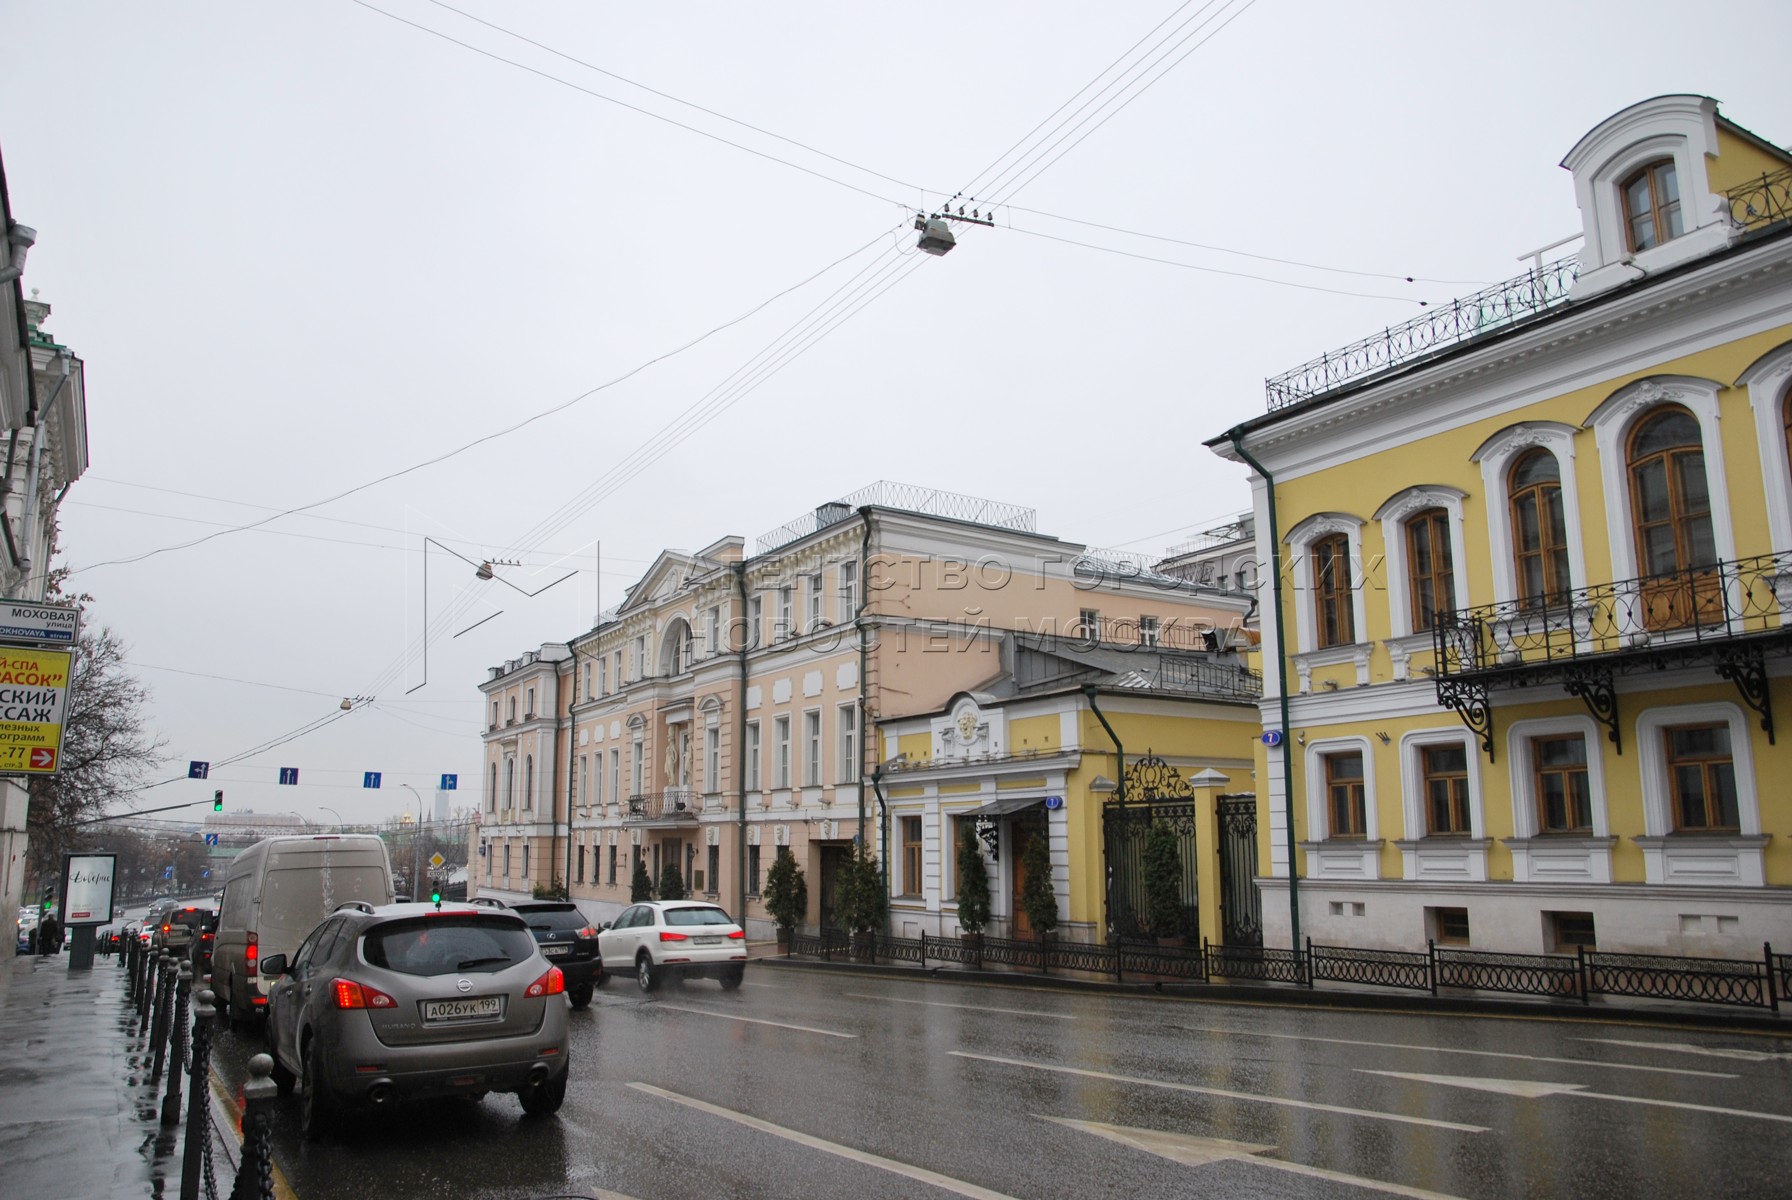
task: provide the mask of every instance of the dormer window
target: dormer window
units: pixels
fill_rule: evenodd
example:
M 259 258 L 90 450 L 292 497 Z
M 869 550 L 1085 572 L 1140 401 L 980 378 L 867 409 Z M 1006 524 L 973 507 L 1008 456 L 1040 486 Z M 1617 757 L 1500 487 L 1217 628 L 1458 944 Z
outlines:
M 1664 158 L 1648 163 L 1627 177 L 1620 186 L 1623 202 L 1629 248 L 1634 253 L 1650 249 L 1683 233 L 1680 199 L 1673 159 Z

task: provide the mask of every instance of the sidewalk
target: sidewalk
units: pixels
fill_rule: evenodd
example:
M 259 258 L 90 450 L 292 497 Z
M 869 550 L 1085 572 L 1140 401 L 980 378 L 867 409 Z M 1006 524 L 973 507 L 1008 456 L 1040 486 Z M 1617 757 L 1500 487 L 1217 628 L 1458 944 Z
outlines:
M 124 973 L 115 957 L 97 957 L 91 971 L 70 972 L 65 953 L 50 957 L 18 956 L 0 962 L 0 1195 L 28 1200 L 62 1197 L 139 1199 L 179 1195 L 181 1126 L 165 1130 L 158 1121 L 163 1086 L 153 1088 L 136 1029 L 136 1013 L 126 1002 Z

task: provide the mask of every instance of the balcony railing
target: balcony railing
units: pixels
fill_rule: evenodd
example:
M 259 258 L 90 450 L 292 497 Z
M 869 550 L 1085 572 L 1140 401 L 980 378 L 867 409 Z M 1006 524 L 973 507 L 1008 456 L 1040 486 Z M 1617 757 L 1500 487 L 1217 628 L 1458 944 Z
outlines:
M 1738 230 L 1751 231 L 1792 220 L 1792 167 L 1761 177 L 1727 191 L 1730 218 Z
M 1266 380 L 1266 407 L 1272 412 L 1352 383 L 1426 358 L 1486 334 L 1518 326 L 1568 302 L 1580 269 L 1578 256 L 1569 256 L 1444 306 L 1435 307 L 1416 318 L 1346 346 Z
M 1622 751 L 1613 675 L 1683 666 L 1712 665 L 1720 678 L 1733 681 L 1771 739 L 1773 726 L 1763 655 L 1792 651 L 1792 552 L 1776 553 L 1505 602 L 1436 613 L 1433 635 L 1438 702 L 1455 708 L 1481 736 L 1484 750 L 1493 753 L 1490 689 L 1556 682 L 1585 702 Z
M 628 798 L 624 819 L 632 822 L 657 821 L 697 821 L 700 804 L 694 787 L 679 787 L 659 792 L 635 795 Z

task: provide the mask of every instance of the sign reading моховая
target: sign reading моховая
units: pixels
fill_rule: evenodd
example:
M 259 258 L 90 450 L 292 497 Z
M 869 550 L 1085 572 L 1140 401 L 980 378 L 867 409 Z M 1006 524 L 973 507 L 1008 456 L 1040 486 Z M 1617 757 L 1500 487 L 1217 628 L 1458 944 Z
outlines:
M 74 646 L 77 640 L 79 623 L 79 610 L 72 606 L 47 604 L 23 601 L 0 600 L 0 641 Z
M 0 773 L 55 774 L 58 769 L 72 664 L 72 651 L 0 646 Z
M 67 855 L 64 860 L 64 886 L 63 921 L 66 926 L 101 925 L 109 923 L 113 919 L 115 855 L 107 854 Z

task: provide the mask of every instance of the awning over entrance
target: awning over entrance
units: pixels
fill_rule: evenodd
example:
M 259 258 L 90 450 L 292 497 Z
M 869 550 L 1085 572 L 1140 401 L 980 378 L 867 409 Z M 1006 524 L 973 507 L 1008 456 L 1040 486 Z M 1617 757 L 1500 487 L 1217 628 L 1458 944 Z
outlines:
M 954 814 L 960 817 L 977 817 L 982 818 L 1007 816 L 1044 803 L 1043 796 L 1021 797 L 1000 797 L 988 803 L 964 813 Z

